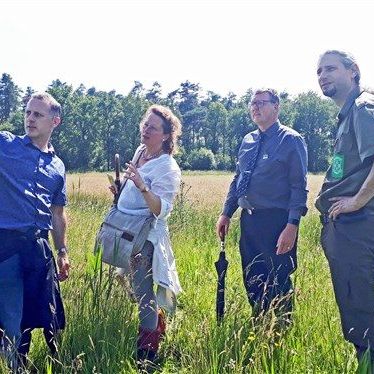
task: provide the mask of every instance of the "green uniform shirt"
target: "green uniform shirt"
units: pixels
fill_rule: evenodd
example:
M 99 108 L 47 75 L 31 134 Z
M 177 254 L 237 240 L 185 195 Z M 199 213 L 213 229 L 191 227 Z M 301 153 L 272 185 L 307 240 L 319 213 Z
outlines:
M 316 207 L 322 213 L 327 213 L 332 203 L 328 199 L 332 197 L 345 196 L 354 196 L 360 189 L 367 177 L 372 167 L 374 156 L 374 95 L 363 91 L 358 88 L 350 94 L 338 115 L 338 129 L 334 147 L 334 154 L 323 184 L 316 201 Z M 374 214 L 374 199 L 371 199 L 365 207 L 369 213 Z

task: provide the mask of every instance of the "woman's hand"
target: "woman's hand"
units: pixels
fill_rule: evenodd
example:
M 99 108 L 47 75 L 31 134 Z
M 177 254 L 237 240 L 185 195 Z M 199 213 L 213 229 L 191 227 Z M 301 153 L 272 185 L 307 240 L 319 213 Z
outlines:
M 131 160 L 129 163 L 126 163 L 127 169 L 124 173 L 124 176 L 129 179 L 132 180 L 137 188 L 140 189 L 144 186 L 144 182 L 137 169 L 135 165 Z
M 111 185 L 107 187 L 109 188 L 110 192 L 111 191 L 113 195 L 116 195 L 117 193 L 117 188 L 115 186 Z

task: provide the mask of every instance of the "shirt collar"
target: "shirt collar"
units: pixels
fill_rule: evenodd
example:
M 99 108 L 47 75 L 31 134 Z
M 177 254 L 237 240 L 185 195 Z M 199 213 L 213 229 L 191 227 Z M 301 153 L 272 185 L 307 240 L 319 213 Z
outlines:
M 338 116 L 338 121 L 341 122 L 347 115 L 351 107 L 355 101 L 357 97 L 359 97 L 363 91 L 360 87 L 357 87 L 353 89 L 348 96 L 344 105 L 340 111 L 339 112 L 337 118 Z
M 269 127 L 266 131 L 262 132 L 263 137 L 265 134 L 266 136 L 266 137 L 270 138 L 276 134 L 280 126 L 279 120 Z M 259 128 L 258 130 L 258 134 L 259 136 L 261 132 Z
M 29 136 L 28 135 L 25 135 L 21 136 L 21 139 L 24 144 L 28 146 L 31 146 L 39 150 L 40 151 L 40 149 L 33 144 Z M 41 151 L 43 153 L 51 154 L 52 156 L 55 155 L 55 151 L 54 148 L 51 143 L 48 143 L 48 148 L 47 152 L 43 152 Z

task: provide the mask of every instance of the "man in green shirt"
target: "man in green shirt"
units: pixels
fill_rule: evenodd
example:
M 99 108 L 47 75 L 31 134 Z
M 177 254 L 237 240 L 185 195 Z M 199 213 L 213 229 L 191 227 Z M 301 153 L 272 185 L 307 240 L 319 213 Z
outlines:
M 320 212 L 323 225 L 321 237 L 321 242 L 329 263 L 336 300 L 339 308 L 344 337 L 355 345 L 359 360 L 368 348 L 374 360 L 374 321 L 374 165 L 374 95 L 360 88 L 360 70 L 353 56 L 342 51 L 330 50 L 321 55 L 317 69 L 318 81 L 324 95 L 331 98 L 341 108 L 338 115 L 337 132 L 332 160 L 315 205 Z

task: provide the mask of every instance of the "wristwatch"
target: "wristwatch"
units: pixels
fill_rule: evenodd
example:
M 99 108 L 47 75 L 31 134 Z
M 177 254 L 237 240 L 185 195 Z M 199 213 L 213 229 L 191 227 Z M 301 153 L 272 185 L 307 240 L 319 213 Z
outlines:
M 150 189 L 145 183 L 142 188 L 140 190 L 141 193 L 149 192 L 150 190 Z

